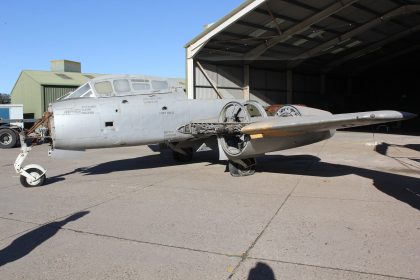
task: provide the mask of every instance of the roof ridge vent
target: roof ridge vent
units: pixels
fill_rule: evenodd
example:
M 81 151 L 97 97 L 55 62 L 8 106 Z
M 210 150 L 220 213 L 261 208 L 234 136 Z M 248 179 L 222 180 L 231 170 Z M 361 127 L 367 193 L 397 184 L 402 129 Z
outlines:
M 72 80 L 72 78 L 65 74 L 61 73 L 56 73 L 54 74 L 63 79 L 69 80 Z

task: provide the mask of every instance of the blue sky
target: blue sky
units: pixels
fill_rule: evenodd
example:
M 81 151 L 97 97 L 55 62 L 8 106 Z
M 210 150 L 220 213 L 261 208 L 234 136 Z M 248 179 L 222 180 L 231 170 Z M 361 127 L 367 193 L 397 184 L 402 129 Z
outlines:
M 119 73 L 142 74 L 177 77 L 185 77 L 185 56 L 184 45 L 203 30 L 204 25 L 216 21 L 241 4 L 244 0 L 218 0 L 204 1 L 182 0 L 173 1 L 165 0 L 160 1 L 108 0 L 76 0 L 68 1 L 46 0 L 1 0 L 0 5 L 0 92 L 9 94 L 21 70 L 49 70 L 50 60 L 61 59 L 68 59 L 82 62 L 82 71 L 86 73 Z

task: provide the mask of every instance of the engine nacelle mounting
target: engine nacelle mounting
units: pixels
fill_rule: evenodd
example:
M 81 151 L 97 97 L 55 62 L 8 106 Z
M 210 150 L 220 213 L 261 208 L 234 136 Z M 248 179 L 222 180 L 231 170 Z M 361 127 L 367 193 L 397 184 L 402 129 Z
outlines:
M 222 135 L 218 137 L 219 143 L 228 158 L 233 158 L 241 155 L 246 149 L 250 139 L 249 136 L 239 133 L 231 134 Z M 235 101 L 233 101 L 226 104 L 222 109 L 219 116 L 219 123 L 250 123 L 251 117 L 246 107 L 242 104 Z
M 219 146 L 223 151 L 229 160 L 236 160 L 252 158 L 264 155 L 265 153 L 297 147 L 314 143 L 331 137 L 332 133 L 328 130 L 306 134 L 275 137 L 262 135 L 255 138 L 250 135 L 244 134 L 240 132 L 227 134 L 222 134 L 218 136 Z M 239 124 L 244 123 L 251 123 L 259 120 L 282 117 L 298 117 L 308 115 L 320 115 L 331 114 L 328 112 L 308 107 L 287 105 L 279 109 L 275 116 L 268 117 L 261 105 L 255 102 L 248 102 L 243 104 L 236 101 L 232 101 L 225 105 L 221 111 L 219 118 L 219 123 Z
M 281 107 L 280 107 L 275 114 L 275 116 L 280 117 L 291 117 L 302 116 L 302 115 L 298 108 L 294 106 L 290 105 L 286 105 Z

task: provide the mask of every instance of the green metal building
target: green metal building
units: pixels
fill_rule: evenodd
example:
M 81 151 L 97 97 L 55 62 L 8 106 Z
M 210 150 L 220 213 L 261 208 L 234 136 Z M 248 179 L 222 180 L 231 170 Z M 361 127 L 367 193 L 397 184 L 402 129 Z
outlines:
M 51 71 L 46 71 L 24 70 L 22 71 L 11 92 L 11 98 L 12 104 L 23 104 L 25 118 L 41 118 L 43 113 L 48 109 L 48 104 L 63 96 L 69 92 L 74 90 L 89 80 L 100 75 L 101 74 L 91 74 L 81 73 L 81 63 L 65 60 L 55 60 L 51 62 Z

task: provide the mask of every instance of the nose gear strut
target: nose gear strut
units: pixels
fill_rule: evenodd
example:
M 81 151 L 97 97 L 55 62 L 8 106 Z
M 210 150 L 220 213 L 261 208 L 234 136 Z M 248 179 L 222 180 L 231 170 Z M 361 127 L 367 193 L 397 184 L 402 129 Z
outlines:
M 33 143 L 43 141 L 47 138 L 47 133 L 49 129 L 49 120 L 53 113 L 45 112 L 42 118 L 35 123 L 29 130 L 23 131 L 20 134 L 21 151 L 15 161 L 14 166 L 16 173 L 20 174 L 20 180 L 21 184 L 25 187 L 37 187 L 43 185 L 46 179 L 46 169 L 39 165 L 35 164 L 29 164 L 22 168 L 22 165 L 32 148 Z

